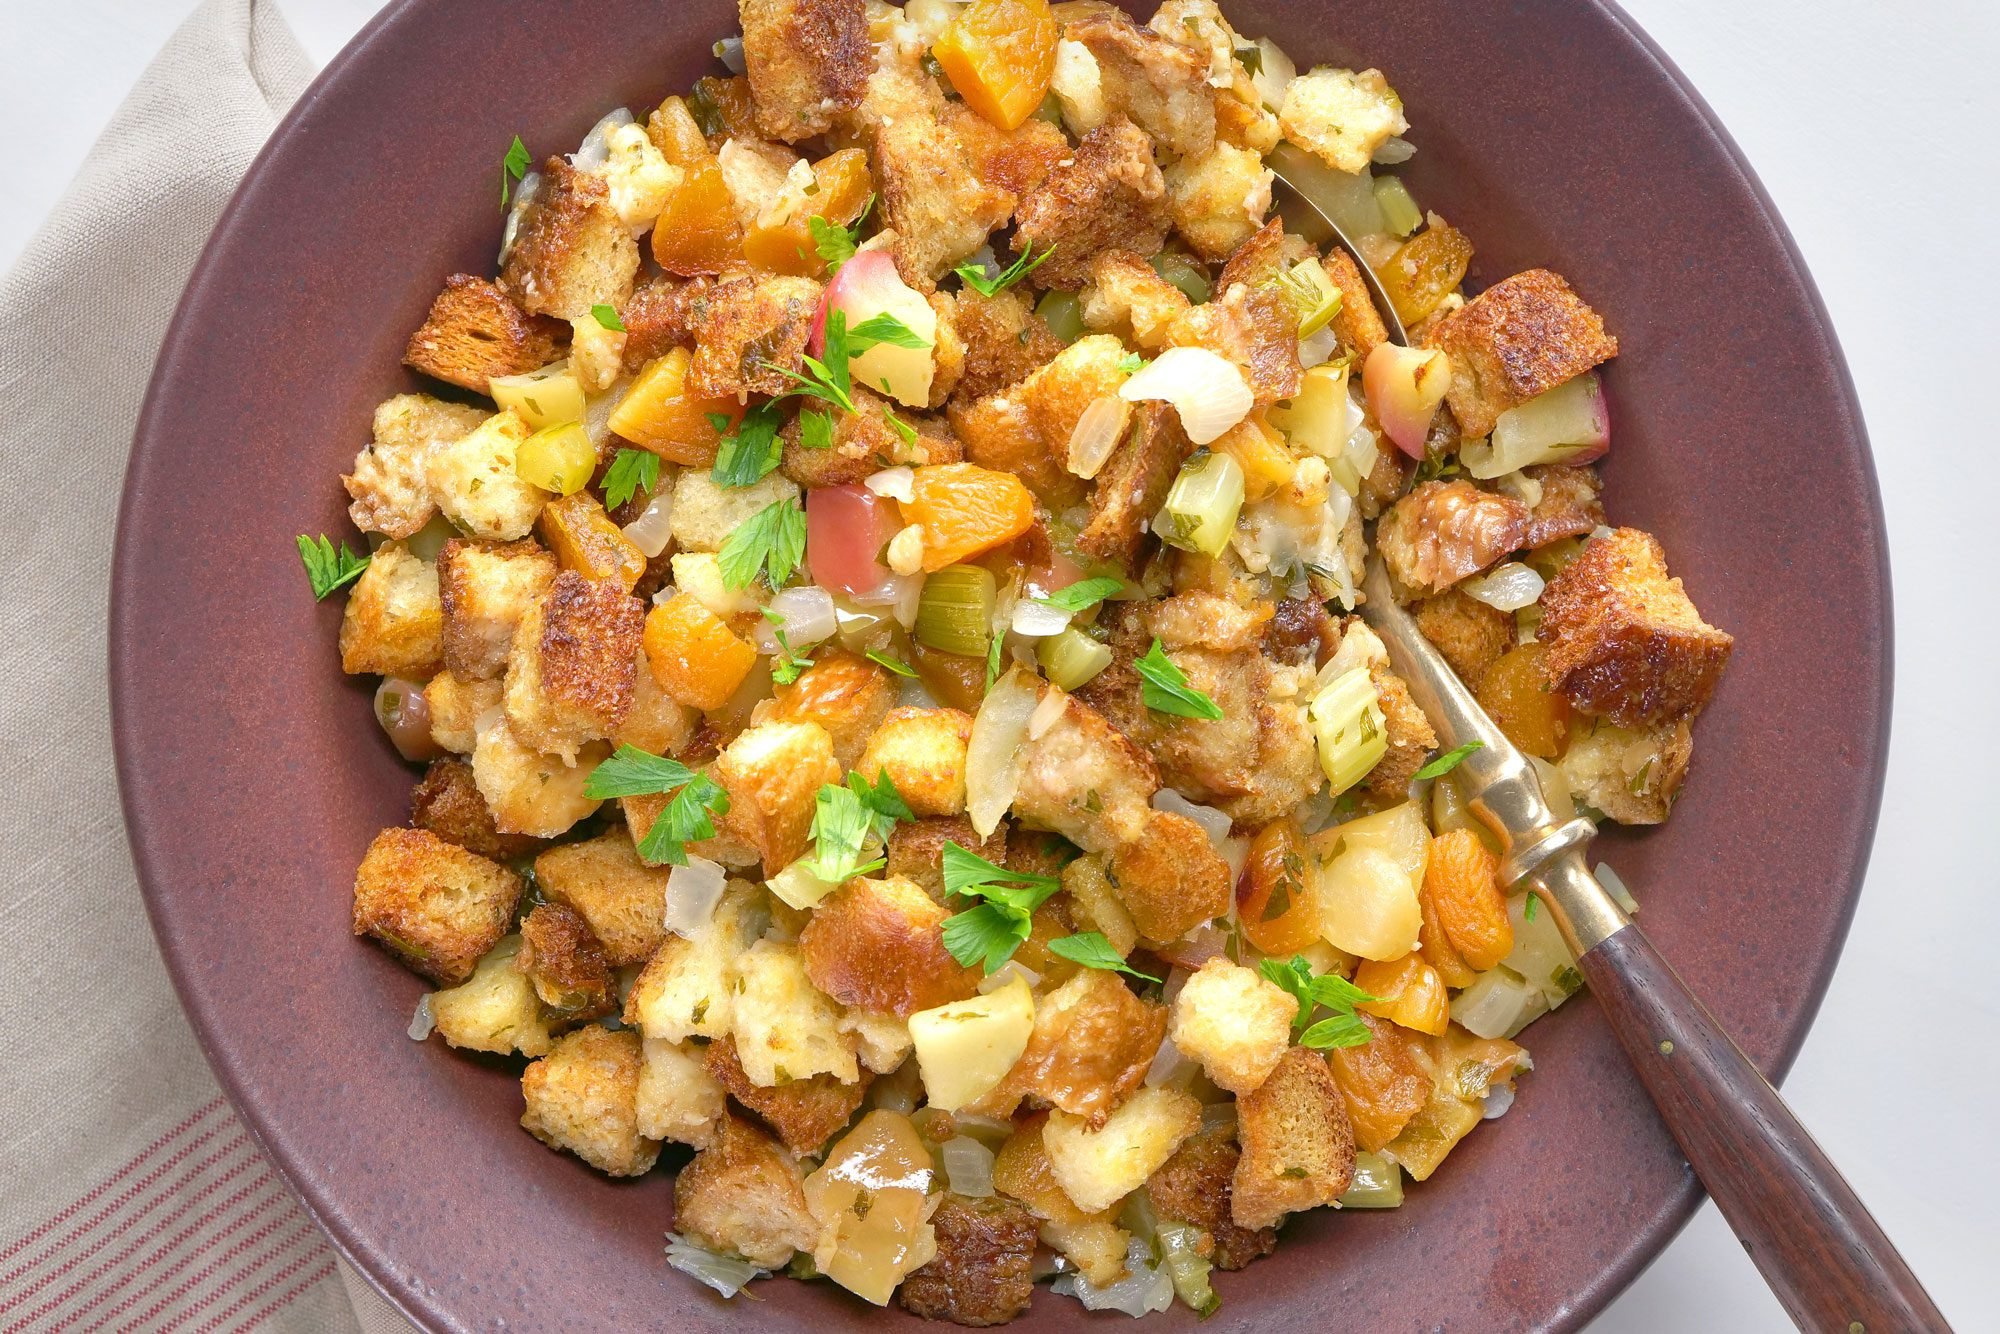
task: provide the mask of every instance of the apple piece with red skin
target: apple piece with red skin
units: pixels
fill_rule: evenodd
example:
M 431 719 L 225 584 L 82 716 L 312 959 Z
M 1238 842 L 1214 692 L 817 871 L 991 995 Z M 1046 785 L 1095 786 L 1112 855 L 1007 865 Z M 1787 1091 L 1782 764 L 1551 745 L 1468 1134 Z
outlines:
M 1398 448 L 1415 460 L 1423 460 L 1431 421 L 1450 384 L 1451 370 L 1448 356 L 1441 350 L 1410 348 L 1384 342 L 1371 351 L 1363 368 L 1363 390 L 1371 413 Z
M 885 394 L 905 407 L 927 407 L 933 375 L 937 317 L 925 298 L 904 283 L 887 251 L 862 251 L 847 260 L 827 286 L 814 322 L 809 349 L 814 356 L 823 356 L 827 318 L 831 311 L 841 311 L 849 334 L 871 319 L 885 314 L 896 318 L 925 345 L 916 349 L 880 342 L 849 358 L 851 382 Z
M 1556 461 L 1573 464 L 1592 462 L 1608 452 L 1611 431 L 1607 402 L 1597 374 L 1589 371 L 1538 395 L 1499 416 L 1491 437 L 1496 453 L 1517 457 L 1534 456 L 1534 462 Z
M 814 584 L 850 598 L 879 592 L 893 575 L 880 558 L 884 548 L 902 526 L 899 510 L 894 502 L 867 489 L 861 484 L 814 488 L 806 494 L 807 537 L 806 560 Z

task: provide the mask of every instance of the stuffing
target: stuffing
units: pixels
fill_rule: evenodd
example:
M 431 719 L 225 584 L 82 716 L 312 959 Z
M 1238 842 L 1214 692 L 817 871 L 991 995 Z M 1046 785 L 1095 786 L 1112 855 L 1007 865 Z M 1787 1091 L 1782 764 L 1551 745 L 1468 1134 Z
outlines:
M 1622 528 L 1587 544 L 1580 556 L 1551 580 L 1541 599 L 1543 617 L 1537 637 L 1547 646 L 1545 662 L 1550 688 L 1562 692 L 1577 709 L 1629 727 L 1693 716 L 1708 703 L 1733 648 L 1732 636 L 1706 623 L 1687 596 L 1680 580 L 1669 576 L 1663 550 L 1655 538 L 1637 529 Z
M 642 863 L 626 830 L 616 828 L 595 838 L 551 848 L 539 855 L 534 863 L 537 881 L 548 901 L 567 906 L 581 916 L 602 946 L 604 957 L 614 967 L 648 961 L 666 938 L 664 920 L 668 872 Z
M 997 1153 L 993 1169 L 994 1187 L 1001 1196 L 1022 1202 L 1040 1223 L 1039 1237 L 1071 1261 L 1094 1285 L 1105 1286 L 1124 1276 L 1129 1234 L 1117 1226 L 1109 1212 L 1090 1214 L 1078 1208 L 1055 1178 L 1043 1139 L 1048 1113 L 1038 1113 L 1023 1119 Z
M 723 1036 L 700 1049 L 700 1059 L 708 1077 L 779 1136 L 786 1148 L 798 1153 L 818 1153 L 848 1123 L 864 1098 L 870 1077 L 865 1071 L 858 1081 L 845 1084 L 826 1074 L 788 1081 L 773 1087 L 761 1087 L 750 1080 L 742 1069 L 733 1039 Z
M 1027 1048 L 998 1091 L 1003 1097 L 1026 1095 L 1099 1125 L 1140 1083 L 1166 1031 L 1166 1009 L 1138 998 L 1115 973 L 1085 968 L 1037 1001 L 1034 1030 Z
M 954 325 L 965 348 L 963 370 L 954 391 L 957 401 L 969 403 L 1011 387 L 1057 356 L 1064 347 L 1021 292 L 1011 287 L 986 298 L 969 288 L 956 294 Z
M 1209 153 L 1215 142 L 1215 100 L 1208 82 L 1209 62 L 1206 56 L 1136 24 L 1116 10 L 1096 12 L 1065 25 L 1064 38 L 1082 45 L 1096 61 L 1102 98 L 1110 114 L 1127 117 L 1174 157 L 1199 159 Z
M 1062 159 L 1070 155 L 1070 142 L 1058 127 L 1038 117 L 1031 117 L 1013 130 L 1003 130 L 957 100 L 945 104 L 942 120 L 961 143 L 975 177 L 985 185 L 1006 193 L 1010 209 L 1016 197 L 1040 184 Z
M 1202 828 L 1186 816 L 1156 811 L 1144 821 L 1139 837 L 1113 851 L 1107 873 L 1113 887 L 1143 939 L 1158 942 L 1174 941 L 1205 922 L 1228 913 L 1234 883 L 1227 863 Z
M 712 289 L 712 282 L 705 278 L 687 281 L 661 274 L 639 283 L 619 313 L 626 332 L 621 355 L 621 369 L 632 374 L 677 347 L 692 344 L 694 330 L 691 307 Z
M 889 1074 L 898 1070 L 910 1055 L 914 1044 L 907 1023 L 893 1015 L 849 1008 L 843 1015 L 839 1025 L 840 1031 L 853 1036 L 862 1066 L 877 1074 Z
M 1039 738 L 1030 742 L 1013 810 L 1016 819 L 1027 826 L 1059 833 L 1087 851 L 1109 853 L 1138 837 L 1153 814 L 1149 801 L 1161 783 L 1152 760 L 1082 699 L 1074 696 L 1060 718 Z
M 904 879 L 915 883 L 934 899 L 942 901 L 944 895 L 941 862 L 945 842 L 953 842 L 996 864 L 1006 864 L 1007 836 L 1004 824 L 982 841 L 964 816 L 955 816 L 899 823 L 889 836 L 884 876 Z
M 565 331 L 561 321 L 527 313 L 493 282 L 467 273 L 450 274 L 423 323 L 407 342 L 403 357 L 404 365 L 435 378 L 486 395 L 491 378 L 532 372 L 561 358 Z
M 738 1255 L 772 1271 L 785 1265 L 796 1251 L 810 1251 L 819 1237 L 819 1225 L 807 1207 L 800 1170 L 791 1153 L 746 1122 L 725 1113 L 711 1145 L 701 1150 L 675 1177 L 673 1219 L 676 1230 L 695 1243 L 715 1251 Z
M 390 543 L 377 550 L 369 564 L 350 591 L 343 612 L 339 638 L 342 670 L 350 674 L 369 673 L 422 680 L 436 673 L 443 661 L 443 623 L 437 567 L 411 554 L 401 543 Z
M 779 466 L 781 475 L 806 488 L 858 484 L 876 472 L 891 466 L 919 466 L 956 462 L 963 458 L 960 446 L 940 421 L 894 409 L 887 400 L 858 384 L 849 391 L 857 411 L 833 413 L 830 446 L 815 449 L 805 444 L 797 415 L 782 428 L 783 447 Z M 899 421 L 917 431 L 915 439 L 906 440 L 891 422 Z M 939 324 L 940 346 L 947 326 Z
M 1171 1005 L 1168 1035 L 1182 1053 L 1199 1063 L 1212 1082 L 1235 1095 L 1247 1094 L 1262 1084 L 1290 1045 L 1291 1026 L 1299 1008 L 1296 999 L 1252 970 L 1219 957 L 1208 960 L 1188 978 Z
M 563 1027 L 572 1027 L 616 1013 L 619 1008 L 616 981 L 600 943 L 582 914 L 561 903 L 538 903 L 521 921 L 521 942 L 515 968 L 530 980 L 535 994 Z
M 506 935 L 479 962 L 468 979 L 458 985 L 433 992 L 429 1001 L 435 1029 L 452 1047 L 504 1055 L 518 1053 L 532 1058 L 546 1055 L 551 1049 L 551 1034 L 531 983 L 514 964 L 521 938 Z
M 500 712 L 503 687 L 501 681 L 458 678 L 447 669 L 434 675 L 424 689 L 424 700 L 432 721 L 433 741 L 444 749 L 459 755 L 472 755 L 476 750 L 478 725 L 480 718 Z
M 812 985 L 797 947 L 763 938 L 734 960 L 735 990 L 731 1027 L 738 1059 L 750 1082 L 764 1088 L 825 1073 L 847 1084 L 860 1078 L 853 1037 L 840 1030 L 841 1011 L 836 1003 Z
M 752 720 L 756 723 L 773 722 L 814 723 L 821 727 L 830 739 L 837 768 L 843 772 L 856 768 L 875 730 L 892 708 L 899 690 L 890 674 L 872 661 L 844 652 L 821 650 L 812 665 L 790 684 L 777 686 L 772 700 L 760 705 Z
M 740 0 L 739 12 L 743 36 L 743 56 L 760 128 L 770 137 L 792 143 L 828 132 L 836 115 L 857 105 L 874 61 L 862 0 Z
M 1352 358 L 1353 364 L 1362 365 L 1375 347 L 1389 341 L 1387 327 L 1376 306 L 1371 292 L 1354 258 L 1337 244 L 1330 247 L 1321 263 L 1321 267 L 1342 295 L 1342 304 L 1330 322 L 1341 350 Z
M 522 619 L 508 659 L 504 703 L 510 726 L 519 741 L 569 760 L 585 743 L 610 737 L 631 707 L 645 618 L 645 605 L 613 584 L 593 582 L 564 569 Z
M 691 1038 L 718 1039 L 729 1033 L 733 1016 L 734 987 L 729 973 L 734 960 L 764 930 L 769 918 L 764 891 L 746 881 L 731 881 L 710 919 L 692 938 L 669 934 L 647 962 L 626 997 L 622 1021 L 643 1031 L 647 1038 L 679 1043 Z
M 1354 71 L 1320 67 L 1296 78 L 1287 86 L 1278 117 L 1285 137 L 1339 171 L 1356 174 L 1366 170 L 1375 151 L 1390 138 L 1409 130 L 1400 99 L 1378 69 Z
M 693 1048 L 662 1039 L 646 1037 L 642 1045 L 642 1065 L 636 1097 L 638 1133 L 652 1139 L 687 1144 L 699 1149 L 712 1145 L 727 1111 L 726 1091 L 707 1070 L 702 1048 Z
M 1008 390 L 971 403 L 954 403 L 947 416 L 963 444 L 967 459 L 983 467 L 1016 474 L 1052 511 L 1069 507 L 1084 496 L 1082 484 L 1063 467 L 1069 438 L 1082 414 L 1094 400 L 1116 392 L 1130 373 L 1120 368 L 1127 352 L 1115 337 L 1090 334 L 1064 349 L 1057 357 Z
M 1091 282 L 1081 291 L 1083 321 L 1089 329 L 1118 335 L 1141 348 L 1153 351 L 1165 346 L 1171 327 L 1192 306 L 1184 293 L 1160 276 L 1144 258 L 1128 251 L 1101 252 L 1093 263 Z
M 962 1326 L 983 1327 L 1007 1323 L 1027 1310 L 1033 1298 L 1032 1270 L 1038 1230 L 1035 1219 L 1022 1204 L 999 1197 L 971 1198 L 947 1192 L 929 1220 L 936 1239 L 936 1255 L 930 1262 L 910 1273 L 898 1288 L 897 1300 L 906 1310 L 929 1320 L 945 1320 Z
M 749 726 L 720 753 L 713 774 L 729 796 L 730 808 L 718 821 L 718 832 L 738 838 L 756 850 L 768 873 L 775 874 L 806 851 L 819 787 L 842 780 L 842 774 L 834 758 L 831 740 L 825 729 L 813 723 L 770 722 Z
M 1357 1147 L 1370 1152 L 1382 1152 L 1431 1098 L 1432 1076 L 1414 1034 L 1389 1021 L 1364 1012 L 1356 1013 L 1369 1032 L 1369 1041 L 1355 1046 L 1328 1050 L 1327 1061 L 1343 1101 Z
M 1573 729 L 1558 766 L 1575 798 L 1622 824 L 1644 825 L 1664 822 L 1689 768 L 1692 746 L 1691 719 L 1684 717 L 1640 727 L 1624 727 L 1601 719 L 1588 731 Z
M 440 759 L 432 762 L 411 794 L 411 824 L 477 854 L 500 862 L 530 855 L 540 847 L 540 840 L 513 834 L 502 834 L 496 829 L 492 811 L 478 791 L 471 766 L 461 759 Z
M 1485 672 L 1516 643 L 1515 617 L 1476 600 L 1455 588 L 1440 595 L 1419 600 L 1409 608 L 1424 637 L 1439 650 L 1461 680 L 1474 689 Z
M 925 406 L 934 411 L 940 409 L 953 395 L 964 374 L 967 347 L 957 327 L 957 299 L 953 293 L 934 291 L 926 299 L 937 319 L 931 355 L 933 369 L 932 380 Z M 953 461 L 962 456 L 962 451 L 951 460 L 929 457 L 938 448 L 957 449 L 942 423 L 931 419 L 935 437 L 908 448 L 924 450 L 924 463 Z
M 686 843 L 684 853 L 714 861 L 726 867 L 743 870 L 758 868 L 760 860 L 757 851 L 725 829 L 714 837 Z M 643 845 L 653 826 L 669 804 L 670 796 L 663 794 L 643 794 L 621 798 L 621 807 L 629 832 L 636 845 Z M 695 747 L 700 750 L 711 733 L 706 728 L 697 736 Z M 648 861 L 648 865 L 670 865 L 663 851 L 662 860 Z
M 1170 215 L 1175 229 L 1196 253 L 1211 260 L 1225 260 L 1258 230 L 1271 207 L 1274 174 L 1255 151 L 1217 142 L 1206 156 L 1174 162 L 1163 169 Z
M 612 127 L 605 136 L 606 161 L 593 172 L 605 182 L 609 205 L 635 238 L 649 230 L 684 177 L 680 168 L 670 163 L 649 137 L 646 127 L 635 123 Z M 571 320 L 580 336 L 584 331 L 579 320 Z M 573 343 L 572 362 L 578 358 Z
M 1522 476 L 1533 488 L 1528 530 L 1523 546 L 1536 550 L 1565 538 L 1585 536 L 1606 523 L 1606 515 L 1600 497 L 1601 483 L 1594 468 L 1587 465 L 1546 465 L 1527 468 Z
M 639 262 L 638 248 L 630 228 L 611 203 L 610 189 L 601 177 L 576 169 L 561 157 L 551 157 L 542 165 L 540 186 L 525 208 L 500 274 L 500 285 L 527 312 L 566 320 L 589 317 L 595 304 L 623 305 L 632 288 Z
M 352 919 L 353 934 L 372 936 L 419 972 L 446 986 L 466 981 L 479 959 L 504 936 L 523 885 L 513 871 L 419 829 L 385 829 L 372 841 L 356 873 Z
M 615 746 L 630 745 L 654 755 L 665 756 L 678 755 L 690 745 L 701 719 L 698 712 L 672 698 L 662 687 L 642 651 L 634 666 L 634 686 L 630 708 L 610 737 Z
M 1090 1213 L 1107 1210 L 1144 1184 L 1200 1126 L 1201 1106 L 1191 1095 L 1168 1088 L 1141 1088 L 1097 1126 L 1059 1109 L 1051 1112 L 1042 1137 L 1055 1179 L 1078 1208 Z
M 1377 550 L 1398 590 L 1420 595 L 1442 592 L 1463 579 L 1484 570 L 1522 546 L 1528 530 L 1529 509 L 1515 498 L 1482 490 L 1462 479 L 1426 482 L 1389 508 L 1376 528 Z
M 1103 74 L 1088 46 L 1066 37 L 1058 42 L 1049 90 L 1057 97 L 1064 124 L 1079 138 L 1098 128 L 1109 118 L 1110 112 L 1104 88 Z
M 780 475 L 769 475 L 746 487 L 725 487 L 714 481 L 707 470 L 690 468 L 681 473 L 675 483 L 671 521 L 673 539 L 682 551 L 718 552 L 729 535 L 760 511 L 778 501 L 798 498 L 800 488 Z
M 1156 253 L 1164 242 L 1168 221 L 1165 181 L 1153 158 L 1151 142 L 1143 132 L 1120 115 L 1085 136 L 1064 166 L 1059 164 L 1041 184 L 1023 195 L 1015 211 L 1017 250 L 1055 248 L 1055 254 L 1036 270 L 1036 280 L 1045 287 L 1076 290 L 1088 282 L 1096 255 L 1109 250 L 1125 250 L 1144 255 Z
M 491 415 L 486 411 L 417 394 L 401 394 L 382 402 L 374 412 L 371 443 L 357 455 L 353 472 L 340 479 L 351 498 L 349 514 L 355 526 L 365 532 L 380 532 L 397 539 L 413 536 L 438 514 L 428 479 L 429 461 L 438 448 L 464 436 Z
M 439 445 L 430 456 L 426 470 L 427 484 L 440 510 L 462 533 L 476 537 L 510 541 L 527 536 L 550 494 L 521 479 L 516 470 L 516 452 L 531 433 L 525 422 L 510 408 L 487 418 L 465 435 Z
M 1183 313 L 1166 336 L 1169 345 L 1201 347 L 1214 352 L 1236 365 L 1243 373 L 1258 407 L 1294 397 L 1302 385 L 1302 370 L 1298 358 L 1297 307 L 1279 286 L 1235 283 L 1220 288 L 1216 297 Z
M 444 666 L 458 677 L 469 680 L 498 677 L 505 668 L 516 629 L 526 614 L 544 598 L 559 571 L 556 558 L 530 539 L 504 543 L 455 538 L 446 542 L 436 558 L 441 610 Z
M 973 721 L 970 716 L 953 708 L 895 708 L 882 719 L 870 737 L 857 769 L 865 780 L 872 782 L 886 776 L 915 816 L 956 816 L 965 810 L 967 749 Z
M 1369 772 L 1363 783 L 1366 791 L 1386 805 L 1406 800 L 1413 776 L 1437 745 L 1437 736 L 1424 714 L 1415 704 L 1404 681 L 1380 663 L 1371 664 L 1371 678 L 1376 690 L 1378 706 L 1383 716 L 1387 743 L 1385 754 Z
M 581 388 L 588 394 L 599 394 L 610 388 L 622 373 L 624 348 L 627 336 L 625 331 L 607 328 L 593 315 L 571 321 L 572 331 L 569 365 Z
M 797 942 L 806 973 L 814 986 L 845 1006 L 907 1018 L 912 1014 L 976 994 L 981 974 L 958 963 L 945 949 L 942 928 L 950 913 L 910 880 L 890 879 L 852 879 L 817 906 Z
M 1231 1219 L 1237 1226 L 1252 1230 L 1275 1226 L 1288 1213 L 1337 1202 L 1351 1184 L 1356 1150 L 1340 1091 L 1322 1055 L 1302 1047 L 1289 1050 L 1257 1090 L 1236 1100 L 1241 1157 L 1232 1177 Z
M 1147 1190 L 1159 1219 L 1183 1223 L 1198 1229 L 1197 1249 L 1218 1268 L 1227 1271 L 1239 1270 L 1275 1249 L 1277 1238 L 1273 1228 L 1248 1229 L 1237 1226 L 1231 1216 L 1231 1183 L 1241 1154 L 1229 1129 L 1207 1130 L 1190 1137 L 1148 1181 Z
M 1447 352 L 1453 372 L 1446 399 L 1466 437 L 1487 436 L 1501 414 L 1587 371 L 1618 353 L 1617 340 L 1605 331 L 1601 319 L 1558 274 L 1536 268 L 1501 281 L 1427 329 L 1423 344 Z
M 795 384 L 784 371 L 800 372 L 804 352 L 822 290 L 820 284 L 809 278 L 784 275 L 726 277 L 710 291 L 686 381 L 687 393 L 702 398 L 733 397 L 753 392 L 770 395 L 788 393 Z
M 642 1061 L 640 1038 L 634 1033 L 589 1026 L 557 1039 L 550 1054 L 530 1064 L 521 1078 L 525 1107 L 520 1124 L 549 1147 L 569 1151 L 610 1176 L 639 1176 L 650 1170 L 659 1154 L 659 1142 L 641 1135 L 637 1122 L 637 1092 Z
M 1165 402 L 1151 401 L 1134 405 L 1131 426 L 1098 473 L 1088 501 L 1090 519 L 1075 541 L 1079 551 L 1127 570 L 1136 570 L 1149 524 L 1161 508 L 1181 467 L 1195 449 L 1180 426 L 1178 411 Z

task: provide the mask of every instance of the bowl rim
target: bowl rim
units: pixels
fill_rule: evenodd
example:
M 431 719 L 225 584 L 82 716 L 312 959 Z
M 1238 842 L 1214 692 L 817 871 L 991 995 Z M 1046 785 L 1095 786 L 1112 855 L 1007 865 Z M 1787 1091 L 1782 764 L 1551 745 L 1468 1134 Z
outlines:
M 271 1131 L 285 1109 L 252 1096 L 241 1068 L 226 1059 L 227 1026 L 167 929 L 160 868 L 169 833 L 154 813 L 155 795 L 138 777 L 131 752 L 138 688 L 147 668 L 138 646 L 136 590 L 145 573 L 140 544 L 130 540 L 145 496 L 143 469 L 133 466 L 172 409 L 164 389 L 197 353 L 183 334 L 191 313 L 210 296 L 250 203 L 269 185 L 265 169 L 353 64 L 383 42 L 394 42 L 406 17 L 437 0 L 390 0 L 311 81 L 255 155 L 204 245 L 167 327 L 135 428 L 115 529 L 107 622 L 107 679 L 115 767 L 127 836 L 148 917 L 170 979 L 212 1072 L 261 1151 L 277 1165 L 288 1189 L 337 1251 L 394 1308 L 420 1330 L 450 1329 L 449 1318 L 421 1285 L 351 1234 L 337 1208 Z M 1883 504 L 1865 417 L 1831 317 L 1798 245 L 1754 168 L 1711 107 L 1669 56 L 1614 0 L 1572 0 L 1603 17 L 1652 67 L 1698 120 L 1746 189 L 1785 259 L 1785 278 L 1802 297 L 1857 450 L 1867 524 L 1867 561 L 1879 592 L 1867 630 L 1880 656 L 1869 730 L 1856 733 L 1857 781 L 1867 793 L 1839 832 L 1846 849 L 1837 911 L 1831 915 L 1828 947 L 1812 969 L 1802 1001 L 1783 1027 L 1781 1043 L 1764 1074 L 1777 1086 L 1793 1066 L 1838 965 L 1863 885 L 1879 820 L 1892 720 L 1894 669 L 1893 591 Z M 1666 1207 L 1634 1227 L 1631 1244 L 1574 1300 L 1552 1314 L 1546 1330 L 1579 1330 L 1623 1292 L 1684 1228 L 1706 1195 L 1690 1171 Z

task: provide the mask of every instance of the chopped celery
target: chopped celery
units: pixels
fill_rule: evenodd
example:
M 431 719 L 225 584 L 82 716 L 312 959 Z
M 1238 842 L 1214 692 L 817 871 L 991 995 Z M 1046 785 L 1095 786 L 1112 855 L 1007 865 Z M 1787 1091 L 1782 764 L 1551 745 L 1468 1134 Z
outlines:
M 1212 556 L 1220 555 L 1230 539 L 1245 496 L 1245 477 L 1240 463 L 1228 453 L 1199 453 L 1183 465 L 1154 524 L 1154 530 L 1167 544 Z
M 1402 1205 L 1404 1195 L 1401 1170 L 1397 1164 L 1380 1154 L 1363 1150 L 1356 1152 L 1351 1185 L 1338 1203 L 1344 1208 L 1396 1208 Z
M 1065 691 L 1073 691 L 1092 679 L 1109 666 L 1113 658 L 1112 650 L 1073 625 L 1056 635 L 1043 639 L 1037 649 L 1037 657 L 1049 680 Z
M 1336 796 L 1357 784 L 1384 757 L 1387 747 L 1385 724 L 1368 668 L 1359 665 L 1338 676 L 1314 697 L 1308 713 L 1316 735 L 1321 765 Z
M 435 562 L 445 543 L 461 535 L 448 519 L 439 514 L 433 517 L 424 527 L 405 541 L 406 549 L 421 560 Z
M 1187 257 L 1169 252 L 1162 252 L 1149 261 L 1156 273 L 1183 293 L 1190 302 L 1198 305 L 1209 301 L 1212 289 L 1204 269 Z
M 1036 307 L 1036 312 L 1058 339 L 1066 344 L 1074 342 L 1084 334 L 1081 300 L 1072 292 L 1050 291 L 1041 298 Z
M 537 430 L 560 423 L 583 421 L 587 403 L 582 387 L 565 359 L 522 375 L 489 377 L 489 393 L 501 410 L 512 408 L 532 430 Z
M 1549 1002 L 1543 991 L 1502 965 L 1482 973 L 1450 1002 L 1450 1014 L 1453 1021 L 1480 1038 L 1512 1038 L 1536 1018 L 1548 1011 Z
M 928 576 L 921 591 L 914 636 L 923 644 L 942 651 L 969 656 L 983 656 L 987 651 L 997 597 L 996 580 L 991 572 L 978 566 L 953 565 Z
M 1176 1293 L 1183 1302 L 1199 1316 L 1206 1317 L 1219 1308 L 1220 1300 L 1210 1282 L 1211 1262 L 1197 1251 L 1197 1230 L 1188 1224 L 1162 1220 L 1157 1224 L 1157 1234 L 1165 1265 Z
M 1406 186 L 1397 177 L 1387 175 L 1375 178 L 1373 184 L 1374 193 L 1391 233 L 1398 237 L 1407 237 L 1422 223 L 1422 214 Z
M 1282 287 L 1299 311 L 1298 337 L 1305 338 L 1322 330 L 1341 309 L 1343 296 L 1317 260 L 1309 258 L 1301 261 L 1280 277 Z
M 579 492 L 589 481 L 597 465 L 597 452 L 580 421 L 566 421 L 537 430 L 518 446 L 514 470 L 521 479 L 543 490 L 566 496 Z

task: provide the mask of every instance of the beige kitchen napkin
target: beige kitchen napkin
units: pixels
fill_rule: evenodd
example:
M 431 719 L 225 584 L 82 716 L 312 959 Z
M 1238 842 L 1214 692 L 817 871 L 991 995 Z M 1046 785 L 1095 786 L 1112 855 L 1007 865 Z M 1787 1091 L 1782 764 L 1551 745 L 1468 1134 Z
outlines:
M 408 1331 L 391 1307 L 347 1271 L 220 1096 L 167 980 L 146 921 L 128 855 L 113 773 L 105 683 L 107 583 L 117 502 L 136 415 L 165 329 L 193 264 L 238 179 L 314 71 L 283 20 L 267 0 L 206 0 L 165 46 L 114 118 L 52 215 L 0 287 L 0 455 L 11 467 L 0 501 L 0 844 L 10 856 L 0 888 L 0 965 L 8 984 L 0 1031 L 10 1075 L 0 1086 L 0 1331 L 64 1329 Z

